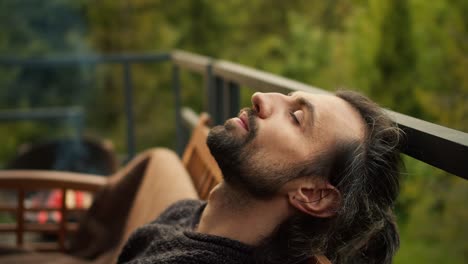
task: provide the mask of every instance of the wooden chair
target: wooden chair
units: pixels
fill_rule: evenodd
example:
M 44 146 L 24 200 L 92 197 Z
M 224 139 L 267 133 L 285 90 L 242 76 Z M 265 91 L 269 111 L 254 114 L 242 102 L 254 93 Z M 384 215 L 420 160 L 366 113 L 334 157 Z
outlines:
M 24 250 L 25 246 L 23 236 L 25 231 L 38 230 L 27 225 L 21 215 L 29 209 L 24 207 L 24 192 L 32 188 L 60 188 L 65 192 L 70 189 L 76 189 L 97 192 L 94 202 L 78 226 L 63 221 L 51 230 L 59 234 L 59 239 L 54 247 L 50 246 L 46 250 L 57 250 L 63 253 L 38 253 L 14 254 L 0 257 L 0 263 L 48 263 L 52 260 L 59 263 L 114 263 L 117 258 L 122 247 L 132 232 L 137 228 L 154 219 L 168 205 L 182 198 L 199 198 L 206 199 L 211 189 L 222 180 L 222 175 L 206 144 L 208 116 L 202 114 L 183 155 L 182 162 L 173 151 L 165 149 L 153 149 L 141 154 L 134 159 L 122 170 L 108 178 L 104 178 L 96 176 L 61 172 L 37 171 L 0 171 L 0 189 L 13 189 L 18 191 L 18 208 L 2 207 L 3 211 L 14 212 L 17 216 L 17 224 L 13 226 L 3 226 L 1 231 L 16 232 L 16 248 Z M 171 174 L 171 184 L 162 186 L 159 181 L 158 173 Z M 330 262 L 322 255 L 309 263 L 326 264 Z M 70 210 L 64 205 L 60 210 L 65 217 Z M 164 197 L 155 199 L 155 193 L 165 193 Z M 32 245 L 39 250 L 46 248 L 38 245 Z M 74 236 L 67 240 L 67 236 L 74 232 Z
M 193 181 L 193 183 L 198 193 L 198 196 L 202 199 L 207 199 L 212 188 L 222 181 L 222 174 L 215 160 L 212 156 L 206 144 L 206 140 L 209 130 L 208 126 L 209 120 L 209 116 L 205 113 L 201 113 L 198 124 L 192 132 L 191 138 L 184 152 L 182 160 L 185 167 L 189 173 Z

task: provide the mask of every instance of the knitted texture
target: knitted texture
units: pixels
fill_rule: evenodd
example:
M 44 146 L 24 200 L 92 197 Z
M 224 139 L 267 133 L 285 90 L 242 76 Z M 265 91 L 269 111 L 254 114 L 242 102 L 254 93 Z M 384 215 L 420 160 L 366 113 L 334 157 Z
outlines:
M 251 258 L 252 248 L 249 246 L 237 241 L 222 237 L 204 234 L 193 231 L 197 225 L 206 203 L 198 200 L 183 200 L 174 204 L 167 209 L 154 221 L 136 230 L 131 236 L 124 247 L 118 259 L 118 263 L 146 264 L 153 263 L 169 264 L 182 263 L 228 264 L 251 263 Z

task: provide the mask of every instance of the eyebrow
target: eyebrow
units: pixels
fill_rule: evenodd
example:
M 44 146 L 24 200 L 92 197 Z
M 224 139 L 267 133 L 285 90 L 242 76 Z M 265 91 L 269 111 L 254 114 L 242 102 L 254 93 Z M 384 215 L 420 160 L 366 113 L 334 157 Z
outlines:
M 306 109 L 308 113 L 307 116 L 309 116 L 309 122 L 307 122 L 307 126 L 311 127 L 312 125 L 313 127 L 315 113 L 315 109 L 314 105 L 305 98 L 300 96 L 299 96 L 295 99 L 295 103 L 301 107 Z M 289 95 L 287 96 L 293 96 L 293 95 L 298 92 L 292 92 L 287 94 Z

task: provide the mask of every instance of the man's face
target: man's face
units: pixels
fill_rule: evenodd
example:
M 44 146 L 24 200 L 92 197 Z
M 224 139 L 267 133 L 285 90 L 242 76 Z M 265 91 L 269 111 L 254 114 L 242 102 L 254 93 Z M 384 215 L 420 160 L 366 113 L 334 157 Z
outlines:
M 224 126 L 218 126 L 212 129 L 207 142 L 224 175 L 226 183 L 237 187 L 246 189 L 253 195 L 259 197 L 269 197 L 277 193 L 284 183 L 299 176 L 309 169 L 307 167 L 318 155 L 331 151 L 341 140 L 362 138 L 364 131 L 362 118 L 347 102 L 333 95 L 319 95 L 300 92 L 296 92 L 290 95 L 285 95 L 277 93 L 255 93 L 252 97 L 252 108 L 241 110 L 238 117 L 227 120 Z

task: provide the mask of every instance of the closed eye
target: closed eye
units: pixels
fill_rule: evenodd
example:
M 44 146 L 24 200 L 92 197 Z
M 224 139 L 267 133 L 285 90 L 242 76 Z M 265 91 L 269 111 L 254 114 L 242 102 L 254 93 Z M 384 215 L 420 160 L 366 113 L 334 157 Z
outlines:
M 296 113 L 290 112 L 290 116 L 292 117 L 293 121 L 296 125 L 300 125 L 300 124 L 299 120 L 295 114 Z

